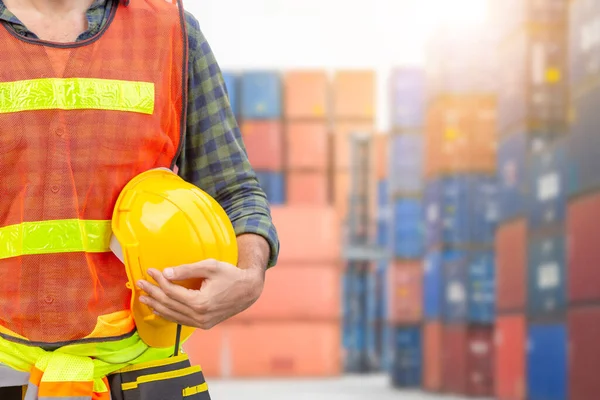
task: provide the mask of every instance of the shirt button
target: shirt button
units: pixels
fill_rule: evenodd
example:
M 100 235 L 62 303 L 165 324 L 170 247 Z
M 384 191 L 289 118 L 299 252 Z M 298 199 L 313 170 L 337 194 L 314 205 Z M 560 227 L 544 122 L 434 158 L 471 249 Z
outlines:
M 53 185 L 52 187 L 51 185 L 51 190 L 53 193 L 57 193 L 59 190 L 59 186 L 57 185 Z
M 49 296 L 46 296 L 44 300 L 47 304 L 49 304 L 53 303 L 54 300 L 53 297 Z
M 64 133 L 65 133 L 63 128 L 57 128 L 55 132 L 57 136 L 59 136 L 60 137 L 64 135 Z

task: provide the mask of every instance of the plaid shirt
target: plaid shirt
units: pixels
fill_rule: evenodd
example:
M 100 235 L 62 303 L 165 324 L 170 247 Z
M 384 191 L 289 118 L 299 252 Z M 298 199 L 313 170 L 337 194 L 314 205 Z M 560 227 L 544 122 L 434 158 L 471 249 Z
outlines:
M 271 251 L 269 267 L 276 265 L 279 249 L 279 242 L 276 230 L 272 222 L 269 205 L 265 194 L 259 184 L 255 173 L 250 164 L 237 122 L 232 112 L 221 72 L 209 45 L 200 29 L 198 21 L 190 14 L 186 12 L 189 46 L 189 97 L 186 134 L 181 155 L 177 162 L 180 176 L 187 181 L 194 184 L 214 197 L 226 211 L 232 222 L 237 234 L 252 233 L 260 235 L 268 240 Z M 86 40 L 99 32 L 106 22 L 111 10 L 118 0 L 95 0 L 87 12 L 88 30 L 80 35 L 78 40 Z M 36 38 L 6 7 L 0 0 L 0 20 L 10 23 L 19 34 L 29 37 Z

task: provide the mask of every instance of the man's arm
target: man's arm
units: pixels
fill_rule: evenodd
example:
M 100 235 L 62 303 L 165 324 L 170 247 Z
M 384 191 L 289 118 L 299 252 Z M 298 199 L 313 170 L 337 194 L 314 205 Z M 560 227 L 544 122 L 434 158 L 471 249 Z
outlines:
M 222 74 L 209 45 L 201 31 L 197 19 L 186 13 L 190 52 L 188 120 L 186 136 L 178 163 L 179 173 L 185 180 L 198 186 L 216 199 L 226 211 L 238 236 L 240 268 L 271 267 L 276 264 L 279 248 L 279 243 L 276 230 L 272 222 L 268 201 L 249 162 L 239 128 L 229 102 Z

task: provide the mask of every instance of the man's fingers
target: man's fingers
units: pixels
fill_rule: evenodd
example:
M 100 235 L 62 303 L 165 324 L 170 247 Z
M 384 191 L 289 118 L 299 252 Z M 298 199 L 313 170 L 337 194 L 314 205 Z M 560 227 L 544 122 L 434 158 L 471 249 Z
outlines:
M 202 278 L 208 278 L 213 277 L 218 270 L 219 266 L 219 262 L 211 259 L 196 263 L 178 266 L 179 267 L 168 268 L 163 271 L 163 274 L 168 280 L 173 281 Z
M 156 270 L 151 269 L 147 270 L 149 275 L 156 280 L 163 292 L 167 297 L 176 301 L 184 305 L 190 305 L 193 301 L 197 291 L 191 290 L 179 285 L 173 283 L 166 279 L 163 274 Z
M 176 310 L 171 309 L 155 299 L 148 297 L 142 297 L 143 302 L 153 310 L 155 314 L 169 321 L 177 323 L 182 325 L 189 326 L 193 326 L 196 324 L 194 320 L 188 316 L 183 314 Z

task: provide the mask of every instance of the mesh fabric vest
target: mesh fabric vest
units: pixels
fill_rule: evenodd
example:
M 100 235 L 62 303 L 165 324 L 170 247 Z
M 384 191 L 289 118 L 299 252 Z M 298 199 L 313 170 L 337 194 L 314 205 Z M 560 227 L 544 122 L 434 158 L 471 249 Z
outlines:
M 114 5 L 109 21 L 101 32 L 89 40 L 65 46 L 20 37 L 7 25 L 0 26 L 0 44 L 4 53 L 0 60 L 0 335 L 8 339 L 44 346 L 120 337 L 130 334 L 135 328 L 129 309 L 131 291 L 126 287 L 127 277 L 123 264 L 109 251 L 110 221 L 117 197 L 127 182 L 141 172 L 158 167 L 172 167 L 179 150 L 185 116 L 187 77 L 187 43 L 182 8 L 162 0 L 132 0 L 130 4 Z

